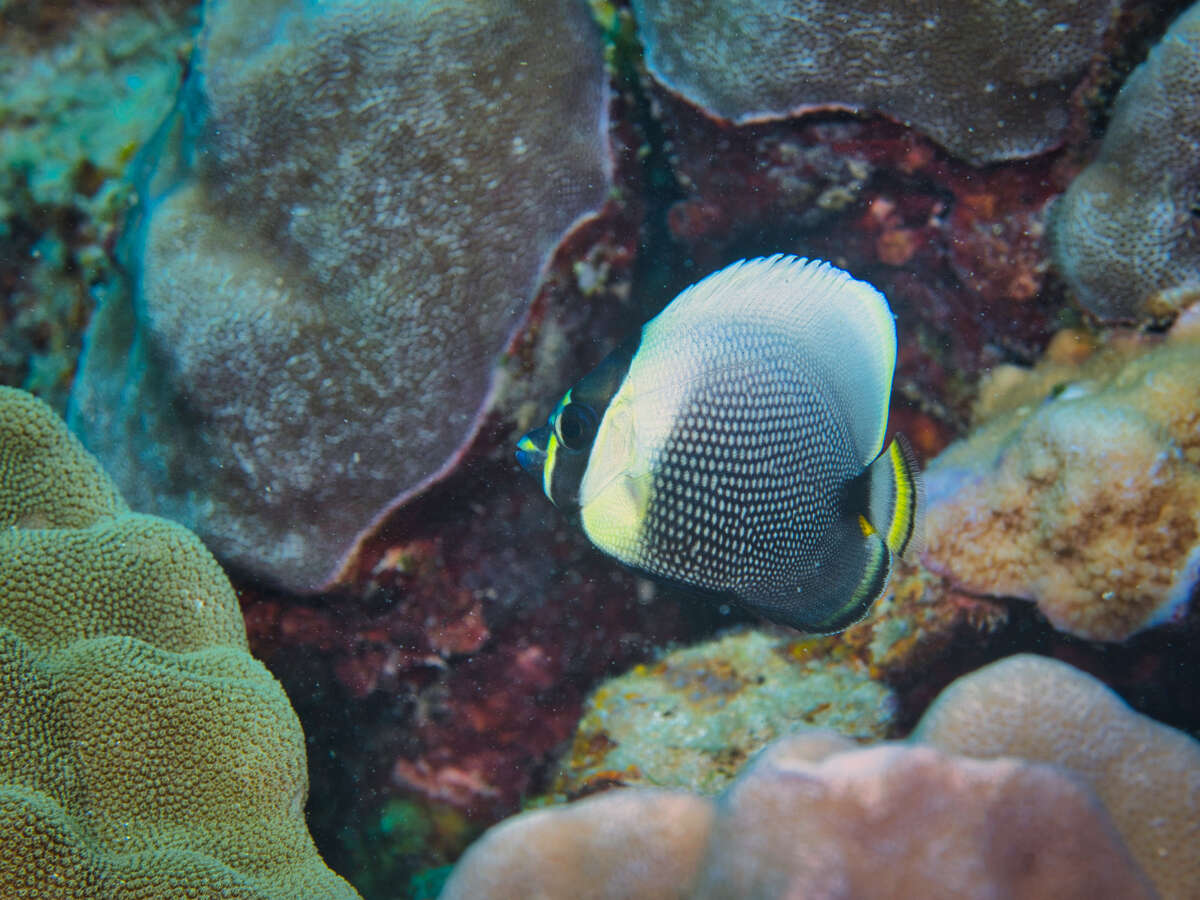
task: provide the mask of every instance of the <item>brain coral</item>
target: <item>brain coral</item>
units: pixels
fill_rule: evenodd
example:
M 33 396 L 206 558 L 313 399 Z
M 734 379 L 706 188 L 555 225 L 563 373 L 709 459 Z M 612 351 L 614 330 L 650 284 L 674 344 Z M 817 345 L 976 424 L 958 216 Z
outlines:
M 978 163 L 1035 155 L 1058 142 L 1068 122 L 1067 96 L 1097 52 L 1118 4 L 1115 0 L 1053 1 L 1014 4 L 987 0 L 902 3 L 756 0 L 746 3 L 699 0 L 633 0 L 650 71 L 661 83 L 719 116 L 739 122 L 786 116 L 819 106 L 881 112 L 920 129 L 960 157 Z
M 1129 320 L 1170 315 L 1187 298 L 1200 292 L 1200 127 L 1200 3 L 1182 13 L 1147 59 L 1128 79 L 1117 98 L 1097 159 L 1074 179 L 1066 193 L 1053 206 L 1050 232 L 1054 259 L 1083 306 L 1103 320 Z
M 945 750 L 977 758 L 1013 757 L 1061 766 L 1089 785 L 1103 803 L 1127 845 L 1164 898 L 1200 897 L 1200 742 L 1135 712 L 1101 682 L 1061 662 L 1023 654 L 993 664 L 952 683 L 926 712 L 913 737 Z
M 1188 602 L 1200 577 L 1200 308 L 1192 308 L 1162 341 L 1117 336 L 1081 364 L 1074 358 L 1088 349 L 1063 350 L 1066 333 L 1033 372 L 1004 368 L 994 375 L 989 397 L 991 418 L 935 459 L 927 469 L 926 564 L 968 592 L 1033 600 L 1056 628 L 1092 640 L 1119 641 L 1168 618 Z
M 1016 760 L 982 762 L 944 754 L 931 748 L 888 745 L 864 749 L 825 733 L 787 737 L 770 746 L 715 802 L 654 789 L 630 788 L 588 799 L 562 809 L 528 812 L 494 828 L 465 855 L 442 893 L 442 899 L 530 897 L 649 898 L 924 897 L 934 898 L 1151 897 L 1151 891 L 1093 797 L 1058 769 Z
M 303 735 L 285 694 L 267 670 L 249 655 L 236 596 L 217 564 L 193 534 L 167 521 L 129 512 L 113 484 L 43 403 L 15 389 L 0 388 L 0 859 L 0 896 L 166 900 L 179 897 L 278 898 L 354 898 L 354 890 L 324 866 L 307 831 L 303 808 L 308 788 Z
M 72 401 L 71 425 L 104 463 L 132 506 L 188 523 L 224 558 L 294 589 L 317 589 L 335 578 L 360 537 L 380 515 L 446 472 L 479 425 L 494 392 L 496 360 L 525 314 L 542 267 L 566 229 L 603 204 L 610 184 L 602 44 L 584 3 L 550 0 L 513 5 L 495 0 L 366 3 L 283 0 L 253 4 L 211 0 L 180 112 L 162 128 L 143 183 L 141 216 L 128 237 L 135 296 L 99 308 Z

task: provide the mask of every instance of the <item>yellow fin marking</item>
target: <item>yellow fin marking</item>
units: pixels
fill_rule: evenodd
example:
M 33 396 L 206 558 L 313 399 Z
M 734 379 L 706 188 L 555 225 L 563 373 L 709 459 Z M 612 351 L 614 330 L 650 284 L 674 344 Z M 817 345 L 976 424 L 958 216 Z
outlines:
M 894 511 L 886 538 L 886 543 L 893 553 L 902 554 L 913 530 L 917 492 L 910 461 L 905 454 L 899 441 L 892 441 L 887 450 L 889 460 L 894 473 L 895 497 Z
M 874 527 L 861 513 L 858 517 L 858 523 L 862 534 L 865 538 L 876 533 L 876 529 Z

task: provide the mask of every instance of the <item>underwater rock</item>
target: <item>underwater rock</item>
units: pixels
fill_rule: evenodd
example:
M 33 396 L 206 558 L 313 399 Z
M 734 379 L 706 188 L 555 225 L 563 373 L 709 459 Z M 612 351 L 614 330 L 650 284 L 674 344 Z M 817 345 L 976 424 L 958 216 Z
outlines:
M 1115 0 L 1090 0 L 1082 3 L 1053 0 L 1013 5 L 980 0 L 943 7 L 925 4 L 834 3 L 816 0 L 786 4 L 686 2 L 682 0 L 635 0 L 634 7 L 651 74 L 667 87 L 714 114 L 738 123 L 786 117 L 814 109 L 874 110 L 923 131 L 962 159 L 978 164 L 1036 155 L 1062 141 L 1069 119 L 1069 96 L 1099 51 L 1119 5 Z
M 141 218 L 128 235 L 135 296 L 100 308 L 72 400 L 72 426 L 102 459 L 132 505 L 186 523 L 222 557 L 254 574 L 295 590 L 316 590 L 337 579 L 364 534 L 381 516 L 451 470 L 495 396 L 498 358 L 524 317 L 541 271 L 565 231 L 605 203 L 612 169 L 605 138 L 607 91 L 600 36 L 583 3 L 550 0 L 514 8 L 502 3 L 272 3 L 269 8 L 212 0 L 179 113 L 163 127 L 141 188 Z
M 1176 20 L 1146 60 L 1129 77 L 1118 96 L 1097 159 L 1074 179 L 1066 193 L 1054 204 L 1051 222 L 1051 247 L 1057 265 L 1083 307 L 1103 321 L 1128 321 L 1169 317 L 1200 294 L 1200 205 L 1196 186 L 1200 179 L 1200 4 L 1193 5 Z
M 883 897 L 1063 897 L 1148 898 L 1154 895 L 1093 796 L 1060 769 L 1013 759 L 982 762 L 925 748 L 892 744 L 863 749 L 826 732 L 785 737 L 770 746 L 711 805 L 693 796 L 643 788 L 615 791 L 561 808 L 527 812 L 492 829 L 464 856 L 441 894 L 442 900 L 476 897 L 578 896 L 600 898 L 688 898 Z
M 0 384 L 23 387 L 63 412 L 81 348 L 81 336 L 95 298 L 105 296 L 120 279 L 110 252 L 118 221 L 131 201 L 132 188 L 122 177 L 134 152 L 151 136 L 172 105 L 183 71 L 182 60 L 198 17 L 192 2 L 169 0 L 151 5 L 67 3 L 5 4 L 0 27 Z
M 356 898 L 355 891 L 321 862 L 303 816 L 308 787 L 304 737 L 286 695 L 265 667 L 250 656 L 236 595 L 216 562 L 195 536 L 172 522 L 130 512 L 101 468 L 45 405 L 22 391 L 0 387 L 0 858 L 0 895 L 166 900 L 180 896 Z
M 1200 307 L 1192 307 L 1164 339 L 1115 335 L 1098 350 L 1076 340 L 1071 332 L 1062 332 L 1037 368 L 1000 367 L 983 386 L 979 423 L 970 436 L 946 449 L 927 469 L 926 565 L 968 593 L 1032 600 L 1056 628 L 1088 640 L 1119 641 L 1170 618 L 1186 605 L 1200 581 Z
M 748 630 L 668 654 L 655 663 L 639 665 L 626 674 L 606 682 L 591 695 L 555 784 L 555 792 L 570 797 L 590 793 L 614 783 L 679 788 L 710 794 L 723 789 L 755 752 L 787 731 L 804 724 L 827 727 L 859 740 L 880 740 L 890 735 L 897 708 L 894 695 L 884 684 L 872 680 L 867 668 L 854 659 L 838 661 L 812 651 L 816 641 L 774 631 Z
M 1200 890 L 1200 741 L 1133 711 L 1104 684 L 1064 663 L 1031 655 L 1017 655 L 985 667 L 952 683 L 926 712 L 911 739 L 978 759 L 1015 758 L 1061 766 L 1096 793 L 1133 855 L 1163 898 L 1193 898 Z

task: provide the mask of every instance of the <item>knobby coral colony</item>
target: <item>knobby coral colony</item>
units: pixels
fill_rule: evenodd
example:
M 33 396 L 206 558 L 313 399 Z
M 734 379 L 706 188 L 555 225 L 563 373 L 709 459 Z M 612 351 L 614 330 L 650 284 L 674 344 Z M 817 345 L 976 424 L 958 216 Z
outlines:
M 1055 205 L 1051 231 L 1055 260 L 1083 306 L 1100 319 L 1114 321 L 1168 319 L 1200 294 L 1200 203 L 1196 191 L 1200 170 L 1200 6 L 1193 6 L 1177 19 L 1143 64 L 1132 73 L 1118 95 L 1098 156 L 1072 183 Z
M 262 664 L 250 656 L 236 596 L 217 563 L 193 534 L 172 522 L 131 512 L 101 468 L 42 402 L 16 389 L 0 387 L 0 743 L 0 892 L 5 897 L 111 898 L 150 900 L 202 895 L 265 900 L 299 897 L 348 900 L 359 895 L 324 865 L 309 835 L 303 815 L 308 786 L 303 733 L 282 689 Z

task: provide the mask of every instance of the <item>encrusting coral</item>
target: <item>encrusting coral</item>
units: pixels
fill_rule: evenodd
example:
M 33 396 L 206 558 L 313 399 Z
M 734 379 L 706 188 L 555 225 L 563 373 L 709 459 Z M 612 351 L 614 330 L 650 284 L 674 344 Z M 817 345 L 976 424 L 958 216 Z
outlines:
M 236 596 L 220 568 L 194 534 L 171 522 L 130 512 L 111 481 L 44 403 L 19 390 L 0 387 L 0 859 L 0 896 L 155 900 L 188 896 L 243 898 L 355 898 L 354 889 L 324 866 L 307 831 L 303 810 L 308 788 L 303 734 L 283 690 L 266 669 L 249 655 Z
M 505 897 L 552 896 L 655 898 L 910 897 L 1191 897 L 1200 886 L 1200 810 L 1200 743 L 1133 712 L 1104 685 L 1062 663 L 1019 655 L 965 676 L 950 686 L 923 719 L 910 743 L 890 743 L 864 749 L 830 732 L 801 732 L 773 743 L 715 800 L 651 788 L 620 789 L 562 807 L 526 812 L 492 829 L 463 857 L 443 891 L 443 900 L 474 896 Z
M 152 165 L 139 185 L 142 211 L 126 237 L 135 296 L 106 302 L 97 312 L 72 400 L 71 425 L 99 457 L 132 506 L 192 527 L 221 558 L 291 589 L 315 590 L 334 581 L 376 519 L 452 469 L 493 403 L 499 357 L 525 316 L 542 270 L 565 232 L 605 204 L 611 183 L 602 38 L 583 3 L 566 0 L 530 2 L 324 3 L 279 0 L 265 5 L 211 0 L 179 111 L 148 149 Z
M 1050 231 L 1053 256 L 1082 306 L 1103 320 L 1132 320 L 1167 317 L 1200 293 L 1200 206 L 1196 186 L 1200 179 L 1200 4 L 1195 4 L 1178 18 L 1146 60 L 1128 79 L 1118 95 L 1097 159 L 1074 179 L 1066 193 L 1054 204 Z
M 556 792 L 571 796 L 619 779 L 620 783 L 678 787 L 709 793 L 724 788 L 749 757 L 784 732 L 801 724 L 830 728 L 860 740 L 878 740 L 887 737 L 898 707 L 893 693 L 853 660 L 838 662 L 810 652 L 795 633 L 748 630 L 667 654 L 655 663 L 636 666 L 631 672 L 603 683 L 589 699 L 569 753 L 556 780 Z
M 634 0 L 634 10 L 646 48 L 647 67 L 658 81 L 714 114 L 739 123 L 787 116 L 813 108 L 837 108 L 881 112 L 919 129 L 962 158 L 977 163 L 1032 156 L 1060 142 L 1068 122 L 1068 96 L 1099 49 L 1118 5 L 1111 0 L 1009 4 L 973 0 L 954 4 L 923 3 L 833 2 L 826 0 L 738 3 L 685 0 Z
M 1098 350 L 1072 332 L 1063 332 L 1049 348 L 1046 359 L 1030 372 L 1010 367 L 999 369 L 982 389 L 981 422 L 969 437 L 947 448 L 927 469 L 926 549 L 922 560 L 965 592 L 1031 599 L 1057 629 L 1092 640 L 1119 641 L 1169 618 L 1188 602 L 1200 578 L 1200 306 L 1183 313 L 1164 339 L 1115 335 Z

